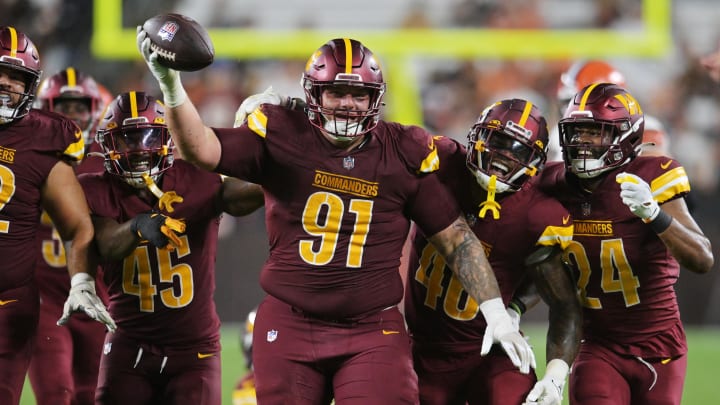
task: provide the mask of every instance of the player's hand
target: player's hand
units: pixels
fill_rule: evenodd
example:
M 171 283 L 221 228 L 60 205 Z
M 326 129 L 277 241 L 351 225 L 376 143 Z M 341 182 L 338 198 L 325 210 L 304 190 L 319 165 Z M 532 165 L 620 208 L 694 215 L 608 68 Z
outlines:
M 114 332 L 117 328 L 115 323 L 102 302 L 96 294 L 94 278 L 86 273 L 77 273 L 71 279 L 71 288 L 63 309 L 63 313 L 57 324 L 61 326 L 66 324 L 73 312 L 82 311 L 88 316 L 93 319 L 104 324 L 110 332 Z
M 521 316 L 518 312 L 513 309 L 508 307 L 506 310 L 511 319 L 514 328 L 519 331 L 520 324 L 520 320 Z
M 531 369 L 536 367 L 535 357 L 531 347 L 519 332 L 518 327 L 514 325 L 512 320 L 508 314 L 501 298 L 494 298 L 480 303 L 480 309 L 486 319 L 487 325 L 482 344 L 481 351 L 481 355 L 485 355 L 489 353 L 493 343 L 499 343 L 514 365 L 519 368 L 520 372 L 527 375 Z
M 526 400 L 522 405 L 560 405 L 562 401 L 564 384 L 568 374 L 569 368 L 568 364 L 561 359 L 553 359 L 547 364 L 545 376 L 537 382 L 526 398 Z
M 654 199 L 649 185 L 641 178 L 633 174 L 623 172 L 616 175 L 616 180 L 620 185 L 621 190 L 620 195 L 624 204 L 628 206 L 631 212 L 646 222 L 650 222 L 655 219 L 660 212 L 659 204 Z
M 167 68 L 161 65 L 158 60 L 158 53 L 151 50 L 151 41 L 141 26 L 137 26 L 137 47 L 147 64 L 151 72 L 157 81 L 164 98 L 165 105 L 169 107 L 175 107 L 183 103 L 188 98 L 181 82 L 179 71 Z
M 233 127 L 238 127 L 242 125 L 250 114 L 258 108 L 262 104 L 266 104 L 277 105 L 285 108 L 289 107 L 292 99 L 287 96 L 281 95 L 275 92 L 271 85 L 264 92 L 252 95 L 248 97 L 242 102 L 235 115 L 235 119 Z
M 148 213 L 141 213 L 131 220 L 130 229 L 142 239 L 147 240 L 156 247 L 172 251 L 171 250 L 182 246 L 182 242 L 175 232 L 185 232 L 185 225 L 184 221 L 171 218 L 156 212 L 150 212 Z

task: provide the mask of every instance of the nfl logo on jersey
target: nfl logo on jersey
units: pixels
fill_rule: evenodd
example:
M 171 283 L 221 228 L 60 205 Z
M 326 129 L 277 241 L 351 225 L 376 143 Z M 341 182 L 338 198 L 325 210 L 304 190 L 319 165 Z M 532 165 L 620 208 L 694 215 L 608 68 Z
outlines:
M 590 203 L 585 202 L 581 204 L 581 209 L 583 217 L 584 216 L 589 216 L 591 213 L 591 207 Z
M 173 22 L 166 22 L 160 29 L 158 34 L 161 39 L 165 41 L 172 41 L 179 27 L 177 23 Z
M 350 156 L 343 158 L 343 168 L 347 169 L 345 170 L 350 170 L 354 168 L 354 158 Z
M 267 338 L 266 336 L 267 342 L 273 342 L 277 339 L 278 333 L 278 331 L 276 330 L 271 330 L 267 332 Z

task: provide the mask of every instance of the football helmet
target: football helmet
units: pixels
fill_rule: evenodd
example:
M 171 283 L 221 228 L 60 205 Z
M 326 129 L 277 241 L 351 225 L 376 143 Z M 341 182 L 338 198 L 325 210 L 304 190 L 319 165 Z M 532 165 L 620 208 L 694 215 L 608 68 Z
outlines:
M 581 178 L 593 178 L 604 172 L 626 164 L 634 158 L 640 151 L 644 127 L 644 115 L 638 102 L 627 90 L 617 85 L 608 83 L 595 83 L 586 87 L 576 94 L 558 125 L 565 164 L 569 171 Z
M 33 42 L 23 33 L 10 26 L 0 26 L 0 69 L 12 71 L 22 76 L 25 86 L 23 93 L 16 93 L 11 90 L 0 88 L 0 124 L 4 124 L 25 116 L 32 107 L 41 74 L 39 54 Z M 19 96 L 19 102 L 14 103 L 8 92 L 13 93 Z
M 302 77 L 301 82 L 306 98 L 308 116 L 311 123 L 332 136 L 347 139 L 363 135 L 375 128 L 379 120 L 380 109 L 386 88 L 380 64 L 372 52 L 358 41 L 348 38 L 332 39 L 317 50 L 309 59 Z M 324 108 L 322 104 L 322 93 L 328 86 L 353 86 L 369 90 L 370 101 L 368 110 L 358 110 L 340 111 L 336 109 Z
M 74 120 L 83 132 L 86 147 L 93 141 L 94 133 L 103 108 L 102 96 L 98 85 L 92 77 L 72 67 L 68 67 L 42 81 L 38 90 L 36 103 L 38 108 L 50 111 L 58 112 Z M 87 111 L 66 111 L 62 104 L 66 101 L 78 101 L 87 105 Z
M 468 141 L 466 163 L 482 188 L 488 190 L 492 176 L 496 177 L 495 191 L 499 193 L 517 191 L 531 177 L 537 174 L 545 164 L 549 135 L 546 120 L 537 107 L 528 101 L 520 99 L 504 99 L 487 107 L 472 127 L 467 136 Z
M 107 172 L 120 177 L 127 183 L 136 188 L 145 188 L 147 184 L 143 178 L 144 173 L 149 175 L 156 183 L 164 171 L 170 168 L 173 162 L 172 141 L 165 120 L 165 110 L 163 104 L 155 98 L 144 93 L 132 91 L 120 94 L 106 109 L 104 115 L 99 124 L 96 140 L 103 150 L 104 164 Z
M 624 75 L 611 65 L 604 61 L 598 60 L 582 60 L 574 63 L 565 72 L 560 75 L 557 91 L 557 98 L 561 108 L 560 115 L 564 113 L 570 101 L 578 91 L 593 83 L 599 82 L 612 83 L 624 88 L 626 85 Z

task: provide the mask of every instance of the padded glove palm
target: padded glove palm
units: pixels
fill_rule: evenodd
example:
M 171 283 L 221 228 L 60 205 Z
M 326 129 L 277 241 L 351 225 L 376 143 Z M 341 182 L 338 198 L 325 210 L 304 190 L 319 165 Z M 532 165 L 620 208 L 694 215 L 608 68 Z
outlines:
M 182 242 L 175 232 L 185 232 L 185 225 L 184 221 L 171 218 L 157 212 L 141 213 L 133 218 L 130 225 L 131 230 L 135 233 L 142 239 L 147 240 L 156 247 L 172 251 L 171 250 L 182 246 Z
M 110 332 L 114 332 L 117 328 L 115 323 L 102 302 L 96 294 L 94 278 L 86 273 L 77 273 L 71 279 L 71 288 L 64 306 L 62 316 L 57 322 L 58 325 L 65 325 L 68 321 L 73 312 L 82 311 L 88 316 L 93 319 L 104 324 Z

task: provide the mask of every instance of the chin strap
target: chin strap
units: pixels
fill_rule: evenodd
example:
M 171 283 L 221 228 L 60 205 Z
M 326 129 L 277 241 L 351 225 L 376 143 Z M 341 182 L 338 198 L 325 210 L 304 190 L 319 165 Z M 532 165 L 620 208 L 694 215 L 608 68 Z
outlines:
M 146 173 L 143 173 L 142 176 L 148 188 L 159 200 L 158 204 L 160 209 L 170 213 L 174 212 L 174 207 L 173 209 L 172 204 L 177 203 L 181 203 L 185 200 L 174 191 L 163 192 L 156 184 L 152 178 Z
M 487 211 L 491 211 L 495 220 L 499 219 L 501 206 L 495 200 L 495 194 L 497 178 L 494 174 L 490 178 L 487 191 L 487 200 L 483 202 L 479 205 L 480 210 L 478 214 L 479 218 L 484 218 Z

